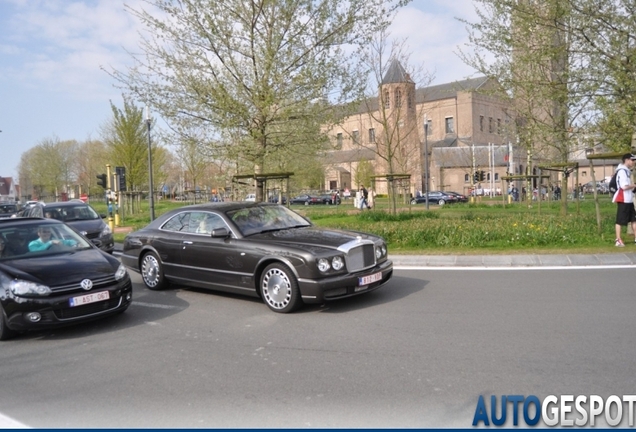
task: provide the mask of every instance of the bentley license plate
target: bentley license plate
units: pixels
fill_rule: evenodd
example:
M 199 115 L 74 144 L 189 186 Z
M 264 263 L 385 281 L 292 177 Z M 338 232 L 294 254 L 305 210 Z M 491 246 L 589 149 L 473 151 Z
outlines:
M 383 273 L 379 272 L 374 274 L 362 277 L 359 278 L 359 286 L 363 286 L 368 285 L 374 282 L 380 281 L 382 278 L 382 274 Z
M 82 296 L 74 297 L 69 299 L 70 305 L 72 307 L 79 306 L 91 303 L 107 300 L 109 299 L 109 291 L 104 291 L 102 292 L 93 293 Z

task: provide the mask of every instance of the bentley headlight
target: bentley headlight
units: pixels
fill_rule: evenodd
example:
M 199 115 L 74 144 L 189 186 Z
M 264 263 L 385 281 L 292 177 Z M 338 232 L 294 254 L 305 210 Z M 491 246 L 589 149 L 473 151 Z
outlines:
M 330 265 L 328 260 L 324 258 L 322 258 L 318 260 L 318 269 L 322 272 L 326 272 L 330 269 Z
M 31 295 L 46 296 L 51 293 L 51 289 L 47 286 L 27 281 L 21 280 L 13 280 L 8 284 L 13 294 L 18 296 Z
M 115 277 L 118 281 L 122 279 L 126 276 L 127 272 L 127 271 L 124 265 L 122 264 L 120 264 L 115 274 Z
M 382 258 L 382 251 L 381 247 L 376 247 L 375 251 L 376 259 L 378 259 Z
M 382 244 L 381 248 L 382 250 L 382 255 L 385 256 L 386 256 L 387 253 L 387 249 L 385 244 Z
M 344 261 L 342 257 L 341 256 L 337 256 L 333 258 L 332 261 L 331 266 L 332 264 L 333 269 L 337 271 L 342 269 L 344 266 Z

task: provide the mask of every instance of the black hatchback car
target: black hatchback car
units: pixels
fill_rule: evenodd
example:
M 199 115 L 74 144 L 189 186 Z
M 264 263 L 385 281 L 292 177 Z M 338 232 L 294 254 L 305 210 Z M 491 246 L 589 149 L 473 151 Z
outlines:
M 18 212 L 18 207 L 16 203 L 14 203 L 0 202 L 0 218 L 6 218 L 11 217 Z
M 9 218 L 0 220 L 0 340 L 5 340 L 23 331 L 61 326 L 83 322 L 123 312 L 132 302 L 132 284 L 126 268 L 115 258 L 105 253 L 68 226 L 54 219 L 34 218 Z
M 90 205 L 78 200 L 71 200 L 73 201 L 46 203 L 36 203 L 26 212 L 24 216 L 29 217 L 43 217 L 56 219 L 64 222 L 75 229 L 94 243 L 101 249 L 108 253 L 112 253 L 114 249 L 114 240 L 112 231 L 108 225 L 104 222 L 105 214 L 98 214 Z
M 227 202 L 187 206 L 167 212 L 141 230 L 128 234 L 124 242 L 121 260 L 127 267 L 140 273 L 145 284 L 150 290 L 162 289 L 173 283 L 259 297 L 275 312 L 288 313 L 305 303 L 321 304 L 325 302 L 370 292 L 387 283 L 392 275 L 392 261 L 388 259 L 386 243 L 378 236 L 361 232 L 325 229 L 317 227 L 292 210 L 278 204 L 246 202 Z

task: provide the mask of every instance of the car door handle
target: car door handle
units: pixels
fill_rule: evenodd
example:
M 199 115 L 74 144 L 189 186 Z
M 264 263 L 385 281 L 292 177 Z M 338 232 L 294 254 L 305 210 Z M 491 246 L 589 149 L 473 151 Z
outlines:
M 183 241 L 184 244 L 189 244 L 190 245 L 194 243 L 191 241 Z

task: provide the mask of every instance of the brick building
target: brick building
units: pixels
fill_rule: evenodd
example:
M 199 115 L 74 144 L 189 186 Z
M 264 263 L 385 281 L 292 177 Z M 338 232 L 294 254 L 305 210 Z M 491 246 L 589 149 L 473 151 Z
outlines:
M 501 177 L 511 170 L 517 173 L 524 172 L 527 157 L 525 152 L 517 151 L 508 143 L 513 142 L 513 120 L 510 101 L 490 96 L 488 91 L 498 84 L 495 80 L 482 77 L 417 89 L 407 73 L 398 62 L 393 61 L 383 79 L 377 96 L 364 102 L 355 113 L 346 118 L 342 124 L 332 130 L 333 150 L 327 155 L 325 189 L 356 189 L 361 181 L 371 174 L 377 178 L 389 173 L 410 175 L 410 193 L 426 190 L 426 151 L 428 147 L 429 181 L 430 190 L 449 190 L 465 192 L 473 188 L 473 171 L 484 171 L 483 188 L 501 188 Z M 379 180 L 375 185 L 377 193 L 387 193 L 387 183 Z

